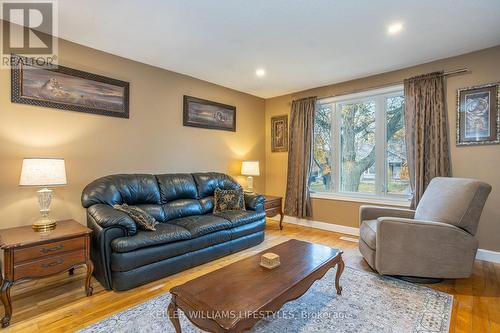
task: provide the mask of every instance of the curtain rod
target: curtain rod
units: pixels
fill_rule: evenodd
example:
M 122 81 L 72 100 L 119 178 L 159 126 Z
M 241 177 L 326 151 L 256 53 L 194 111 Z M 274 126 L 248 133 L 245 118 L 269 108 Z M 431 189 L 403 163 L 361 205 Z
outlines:
M 321 97 L 316 98 L 319 99 L 317 100 L 323 99 L 339 96 L 352 94 L 371 90 L 379 88 L 383 88 L 392 86 L 405 83 L 404 82 L 404 80 L 400 80 L 402 81 L 397 81 L 376 86 L 373 86 L 356 90 L 345 92 L 343 92 L 339 94 Z M 445 71 L 442 76 L 452 76 L 470 73 L 469 69 L 467 68 L 461 68 L 455 70 Z M 291 105 L 291 102 L 289 102 L 289 105 Z

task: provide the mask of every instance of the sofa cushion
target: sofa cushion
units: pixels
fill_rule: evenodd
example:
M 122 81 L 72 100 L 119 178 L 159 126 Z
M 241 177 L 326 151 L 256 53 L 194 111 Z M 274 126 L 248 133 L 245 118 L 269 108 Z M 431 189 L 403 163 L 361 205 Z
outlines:
M 240 226 L 229 229 L 231 233 L 231 240 L 235 239 L 256 233 L 264 231 L 266 222 L 265 219 L 262 219 L 257 221 L 248 223 Z
M 160 194 L 157 181 L 153 175 L 143 174 L 120 174 L 100 178 L 87 185 L 83 190 L 81 199 L 83 207 L 87 208 L 96 204 L 106 204 L 112 206 L 116 204 L 121 204 L 125 203 L 129 205 L 148 204 L 160 204 Z
M 168 221 L 174 219 L 194 215 L 202 215 L 202 209 L 199 200 L 193 199 L 180 199 L 178 200 L 174 200 L 162 205 L 165 217 L 164 221 Z
M 182 240 L 186 240 L 191 238 L 191 233 L 187 230 L 179 226 L 166 223 L 159 223 L 156 227 L 156 231 L 139 231 L 134 236 L 122 237 L 114 239 L 110 244 L 114 252 L 127 252 L 146 247 L 175 242 Z
M 129 289 L 176 273 L 181 271 L 219 258 L 230 254 L 256 245 L 260 243 L 264 240 L 264 232 L 259 232 L 254 234 L 242 237 L 238 239 L 229 241 L 211 246 L 202 249 L 164 260 L 123 272 L 113 272 L 111 278 L 111 284 L 114 290 L 120 291 Z M 211 285 L 206 288 L 217 288 Z
M 196 184 L 199 198 L 205 198 L 203 197 L 213 196 L 216 188 L 225 189 L 238 189 L 242 186 L 236 182 L 233 178 L 227 175 L 222 173 L 209 172 L 207 173 L 194 173 L 192 174 Z
M 161 222 L 165 220 L 165 215 L 163 209 L 161 205 L 145 204 L 134 205 L 143 210 L 147 213 L 155 218 L 156 220 Z
M 161 203 L 164 204 L 171 201 L 179 199 L 197 199 L 198 196 L 196 184 L 191 174 L 164 174 L 162 175 L 156 175 L 160 192 Z
M 128 252 L 113 252 L 111 255 L 111 269 L 114 271 L 119 271 L 123 272 L 174 257 L 226 242 L 251 235 L 261 232 L 265 229 L 265 219 L 259 221 L 250 223 L 234 228 L 222 230 L 204 235 L 196 238 L 160 245 L 143 248 Z
M 199 199 L 199 200 L 201 207 L 202 214 L 206 214 L 211 213 L 213 212 L 214 204 L 213 199 L 215 199 L 211 196 L 210 196 L 208 197 L 207 197 Z
M 186 240 L 139 249 L 129 252 L 113 252 L 111 255 L 111 269 L 114 271 L 126 271 L 174 257 L 205 248 L 231 240 L 231 230 L 221 230 L 216 232 L 208 234 L 192 239 Z
M 377 230 L 378 220 L 366 220 L 361 223 L 360 230 L 360 237 L 371 249 L 376 250 L 376 234 Z
M 233 228 L 238 226 L 250 223 L 264 219 L 266 215 L 264 211 L 259 212 L 253 211 L 235 210 L 233 211 L 226 211 L 214 213 L 213 215 L 217 216 L 230 221 L 231 225 Z
M 168 222 L 172 224 L 183 228 L 189 231 L 192 238 L 200 237 L 200 236 L 221 230 L 228 229 L 232 227 L 231 222 L 220 217 L 209 214 L 207 215 L 201 215 L 189 216 L 172 220 Z

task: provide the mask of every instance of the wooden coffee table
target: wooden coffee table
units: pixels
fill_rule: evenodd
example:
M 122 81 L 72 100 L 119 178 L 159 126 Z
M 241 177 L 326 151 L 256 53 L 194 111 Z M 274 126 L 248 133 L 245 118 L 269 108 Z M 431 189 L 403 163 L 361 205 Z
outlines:
M 304 294 L 315 281 L 323 277 L 330 268 L 338 266 L 335 283 L 337 294 L 341 294 L 342 289 L 339 284 L 339 280 L 344 268 L 344 263 L 341 256 L 343 251 L 325 246 L 296 240 L 290 240 L 247 258 L 246 258 L 171 289 L 172 298 L 168 308 L 168 314 L 177 332 L 181 332 L 180 323 L 178 317 L 178 309 L 181 309 L 192 323 L 201 329 L 213 332 L 239 332 L 250 329 L 261 319 L 279 310 L 284 304 L 297 298 Z M 262 254 L 268 252 L 277 253 L 280 257 L 281 265 L 274 269 L 270 270 L 260 266 L 260 259 Z

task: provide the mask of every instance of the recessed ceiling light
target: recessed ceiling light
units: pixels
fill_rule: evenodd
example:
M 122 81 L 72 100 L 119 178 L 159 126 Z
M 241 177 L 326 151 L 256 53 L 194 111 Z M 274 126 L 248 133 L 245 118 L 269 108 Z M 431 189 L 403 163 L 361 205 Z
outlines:
M 255 73 L 257 77 L 264 77 L 266 75 L 266 71 L 264 69 L 260 68 L 258 69 L 257 69 Z
M 399 22 L 397 23 L 395 23 L 388 26 L 387 32 L 392 35 L 399 33 L 403 28 L 403 24 Z

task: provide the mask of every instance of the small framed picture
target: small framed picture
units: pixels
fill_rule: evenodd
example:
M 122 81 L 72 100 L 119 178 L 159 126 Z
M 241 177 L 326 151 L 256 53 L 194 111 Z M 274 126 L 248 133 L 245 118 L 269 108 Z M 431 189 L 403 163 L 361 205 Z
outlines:
M 277 116 L 271 118 L 271 138 L 272 152 L 288 152 L 288 115 L 281 115 Z
M 488 84 L 486 85 L 478 86 L 459 89 L 457 93 L 457 128 L 456 139 L 457 145 L 500 144 L 500 112 L 499 101 L 500 97 L 499 84 Z

